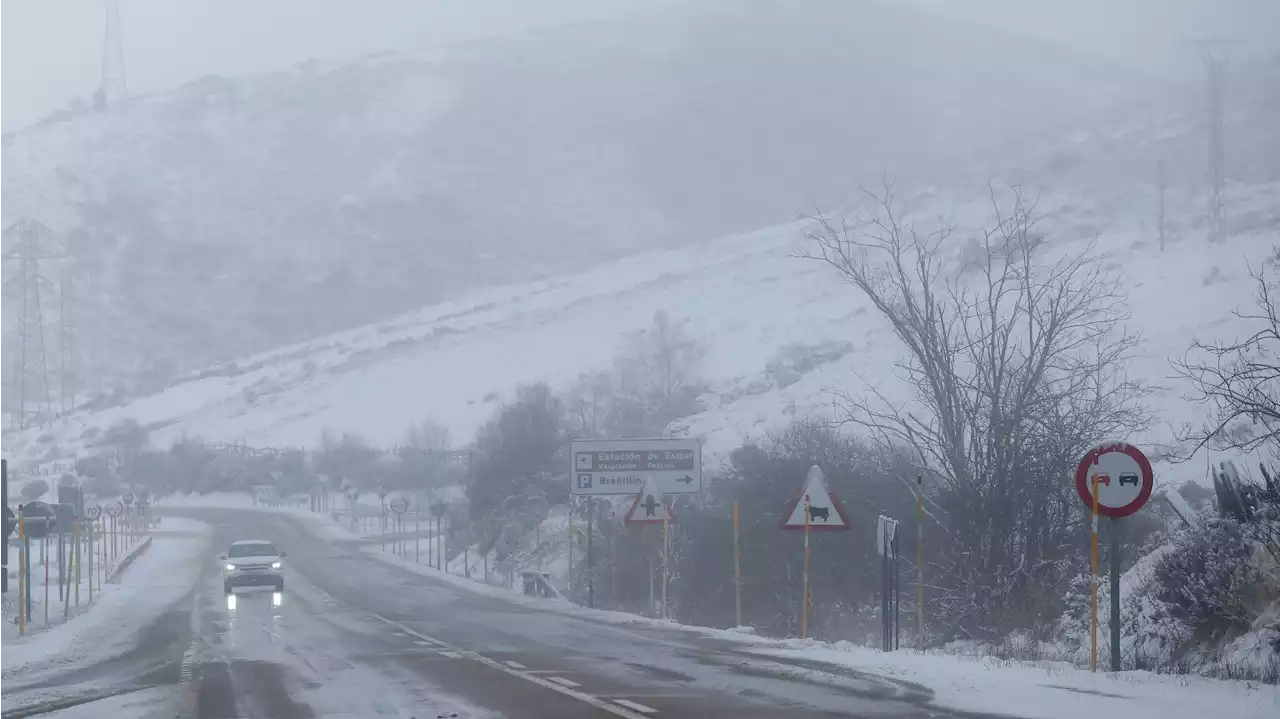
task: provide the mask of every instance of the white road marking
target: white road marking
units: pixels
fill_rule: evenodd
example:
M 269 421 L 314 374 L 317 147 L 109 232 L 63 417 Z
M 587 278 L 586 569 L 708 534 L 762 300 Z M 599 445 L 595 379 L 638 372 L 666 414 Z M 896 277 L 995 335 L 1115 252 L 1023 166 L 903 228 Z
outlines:
M 614 702 L 615 703 L 633 710 L 647 714 L 652 713 L 657 713 L 656 709 L 647 706 L 636 702 L 625 699 L 615 699 Z
M 413 643 L 422 646 L 436 646 L 433 642 L 422 640 L 418 640 Z
M 473 651 L 454 646 L 414 630 L 398 622 L 374 613 L 370 616 L 382 622 L 424 640 L 431 641 L 457 652 L 464 657 L 505 673 L 570 697 L 624 719 L 646 719 L 646 714 L 637 712 L 613 703 L 606 702 L 591 695 L 508 666 L 501 662 L 483 656 Z
M 458 652 L 450 651 L 441 651 L 438 653 L 442 656 L 455 659 L 463 657 Z
M 525 670 L 528 668 L 526 666 L 514 661 L 508 661 L 510 660 L 501 662 L 511 668 L 518 670 Z
M 572 688 L 581 686 L 581 684 L 565 678 L 557 676 L 548 676 L 547 680 L 551 681 L 564 686 Z

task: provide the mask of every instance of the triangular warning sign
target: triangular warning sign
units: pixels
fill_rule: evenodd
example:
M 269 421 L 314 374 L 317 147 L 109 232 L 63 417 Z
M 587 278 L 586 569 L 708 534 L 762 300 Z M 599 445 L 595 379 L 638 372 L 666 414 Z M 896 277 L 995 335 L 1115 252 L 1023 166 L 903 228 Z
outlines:
M 820 468 L 814 464 L 809 471 L 801 493 L 789 503 L 779 525 L 784 529 L 791 530 L 804 529 L 806 525 L 806 509 L 808 516 L 808 529 L 813 530 L 849 530 L 851 526 L 842 506 L 827 486 L 825 477 Z
M 651 477 L 645 481 L 632 506 L 624 518 L 625 524 L 634 524 L 674 522 L 675 518 L 670 508 L 657 488 Z

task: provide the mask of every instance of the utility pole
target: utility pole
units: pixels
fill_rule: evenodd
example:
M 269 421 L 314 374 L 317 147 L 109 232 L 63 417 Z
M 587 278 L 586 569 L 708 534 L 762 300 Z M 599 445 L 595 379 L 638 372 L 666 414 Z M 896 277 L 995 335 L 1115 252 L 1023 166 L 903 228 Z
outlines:
M 1230 40 L 1198 40 L 1193 42 L 1198 46 L 1206 72 L 1206 100 L 1208 155 L 1208 219 L 1209 237 L 1212 242 L 1222 242 L 1225 237 L 1224 191 L 1225 187 L 1225 125 L 1224 121 L 1225 87 L 1228 47 L 1242 43 Z
M 118 0 L 104 0 L 105 14 L 105 25 L 100 85 L 94 96 L 94 108 L 100 112 L 112 105 L 128 97 L 123 58 L 123 45 L 121 36 Z
M 7 250 L 2 257 L 7 265 L 17 264 L 17 275 L 5 281 L 5 288 L 19 306 L 14 339 L 17 359 L 12 366 L 13 378 L 9 391 L 16 394 L 17 400 L 11 409 L 11 426 L 23 430 L 35 421 L 45 422 L 51 419 L 52 405 L 45 340 L 45 326 L 41 303 L 43 286 L 51 283 L 41 273 L 39 263 L 41 259 L 60 259 L 60 256 L 46 254 L 43 245 L 45 239 L 53 234 L 47 226 L 33 220 L 23 219 L 6 228 L 3 233 L 3 240 Z M 38 406 L 28 416 L 28 404 L 34 401 Z

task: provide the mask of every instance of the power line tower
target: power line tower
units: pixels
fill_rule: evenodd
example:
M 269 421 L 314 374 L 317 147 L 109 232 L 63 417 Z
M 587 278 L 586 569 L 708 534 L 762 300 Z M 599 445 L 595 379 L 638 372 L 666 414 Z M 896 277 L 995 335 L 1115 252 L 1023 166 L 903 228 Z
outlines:
M 1208 156 L 1208 222 L 1210 241 L 1221 242 L 1225 236 L 1224 190 L 1225 186 L 1225 127 L 1224 118 L 1226 69 L 1229 47 L 1242 43 L 1232 40 L 1198 40 L 1193 42 L 1198 46 L 1206 72 L 1206 81 Z
M 105 10 L 105 25 L 100 85 L 94 96 L 95 109 L 101 111 L 110 106 L 127 98 L 127 86 L 125 76 L 122 39 L 120 25 L 118 0 L 104 0 Z
M 44 224 L 26 218 L 5 229 L 3 235 L 6 248 L 3 258 L 7 264 L 16 263 L 19 272 L 5 283 L 11 302 L 16 299 L 18 306 L 14 341 L 17 358 L 12 367 L 13 376 L 9 391 L 16 394 L 16 403 L 11 406 L 11 426 L 22 429 L 31 425 L 33 420 L 44 422 L 52 418 L 52 405 L 45 340 L 45 327 L 41 301 L 44 286 L 52 283 L 40 273 L 40 259 L 62 259 L 57 255 L 45 254 L 45 240 L 53 234 Z M 36 409 L 28 413 L 29 404 L 34 400 Z

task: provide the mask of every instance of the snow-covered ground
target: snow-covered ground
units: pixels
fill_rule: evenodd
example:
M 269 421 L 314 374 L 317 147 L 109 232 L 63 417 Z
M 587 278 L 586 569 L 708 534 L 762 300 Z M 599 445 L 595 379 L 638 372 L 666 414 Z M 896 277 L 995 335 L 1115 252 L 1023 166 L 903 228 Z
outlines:
M 6 633 L 2 660 L 3 676 L 6 682 L 19 675 L 26 681 L 35 673 L 91 663 L 125 650 L 135 641 L 135 632 L 155 620 L 157 613 L 180 599 L 193 585 L 209 549 L 207 524 L 169 517 L 164 520 L 164 532 L 154 540 L 152 546 L 138 557 L 123 575 L 120 583 L 103 585 L 92 604 L 86 610 L 62 624 L 19 638 Z
M 1023 662 L 947 652 L 918 652 L 908 649 L 886 653 L 845 642 L 763 638 L 748 632 L 697 627 L 682 627 L 703 635 L 742 644 L 745 651 L 764 657 L 777 657 L 829 664 L 827 669 L 807 663 L 804 672 L 814 681 L 834 681 L 842 667 L 920 684 L 934 691 L 938 706 L 977 712 L 1003 713 L 1030 719 L 1077 719 L 1081 716 L 1123 716 L 1138 719 L 1175 719 L 1229 716 L 1235 719 L 1271 718 L 1280 714 L 1280 686 L 1188 676 L 1161 675 L 1143 671 L 1092 673 L 1066 662 L 1047 661 Z M 459 559 L 450 563 L 448 572 L 442 572 L 412 558 L 381 550 L 376 544 L 364 548 L 369 560 L 389 563 L 468 591 L 528 606 L 617 625 L 677 626 L 672 622 L 599 609 L 587 609 L 564 600 L 532 597 L 502 586 L 497 573 L 492 571 L 487 586 L 474 564 L 471 579 L 464 577 Z M 262 509 L 298 515 L 319 539 L 357 538 L 322 515 L 288 508 Z M 247 506 L 247 501 L 229 495 L 188 501 L 206 506 Z M 1128 581 L 1137 582 L 1145 570 L 1139 565 Z
M 673 433 L 702 438 L 708 467 L 747 436 L 783 426 L 794 416 L 829 410 L 832 390 L 874 385 L 893 400 L 906 396 L 893 368 L 904 352 L 886 324 L 830 267 L 793 256 L 803 245 L 801 223 L 791 223 L 684 249 L 636 256 L 583 273 L 535 283 L 484 290 L 372 325 L 283 348 L 195 374 L 165 391 L 97 412 L 77 412 L 49 430 L 32 430 L 5 444 L 18 462 L 31 468 L 54 458 L 84 454 L 96 432 L 128 417 L 152 428 L 151 441 L 162 447 L 184 435 L 263 446 L 315 446 L 324 430 L 351 431 L 380 447 L 400 443 L 409 424 L 429 418 L 446 426 L 455 442 L 465 443 L 517 384 L 542 380 L 564 389 L 583 373 L 610 367 L 626 333 L 649 325 L 656 310 L 666 310 L 707 347 L 700 371 L 714 390 L 703 398 L 705 410 L 671 427 Z M 1279 241 L 1280 183 L 1235 187 L 1232 203 L 1237 233 L 1222 247 L 1188 235 L 1161 252 L 1155 245 L 1148 219 L 1132 208 L 1113 208 L 1064 193 L 1048 193 L 1040 202 L 1055 252 L 1079 251 L 1097 234 L 1098 249 L 1124 278 L 1135 328 L 1144 336 L 1130 372 L 1167 389 L 1153 404 L 1159 419 L 1147 435 L 1130 439 L 1149 446 L 1169 442 L 1174 428 L 1201 411 L 1184 400 L 1184 388 L 1170 378 L 1169 357 L 1182 355 L 1192 338 L 1232 338 L 1250 329 L 1230 311 L 1251 305 L 1254 286 L 1247 274 Z M 989 219 L 988 204 L 917 194 L 906 201 L 924 216 L 942 211 L 963 229 L 982 227 Z M 1162 479 L 1199 478 L 1198 467 L 1161 467 Z M 1172 221 L 1194 226 L 1198 206 L 1171 208 Z M 780 366 L 800 367 L 780 374 Z
M 977 712 L 1003 713 L 1031 719 L 1077 719 L 1081 716 L 1124 716 L 1136 719 L 1172 719 L 1230 716 L 1234 719 L 1271 718 L 1280 713 L 1280 686 L 1182 676 L 1159 675 L 1142 671 L 1092 673 L 1064 662 L 1021 662 L 911 650 L 886 653 L 849 643 L 771 639 L 737 631 L 692 627 L 705 635 L 747 644 L 753 653 L 827 663 L 848 668 L 924 685 L 935 692 L 938 706 Z M 373 547 L 367 553 L 374 560 L 390 563 L 465 589 L 540 608 L 622 625 L 642 624 L 668 626 L 674 623 L 620 612 L 585 608 L 563 600 L 528 597 L 503 587 L 485 584 L 476 572 L 469 581 L 451 564 L 448 574 Z M 811 669 L 812 678 L 822 682 L 823 669 Z

